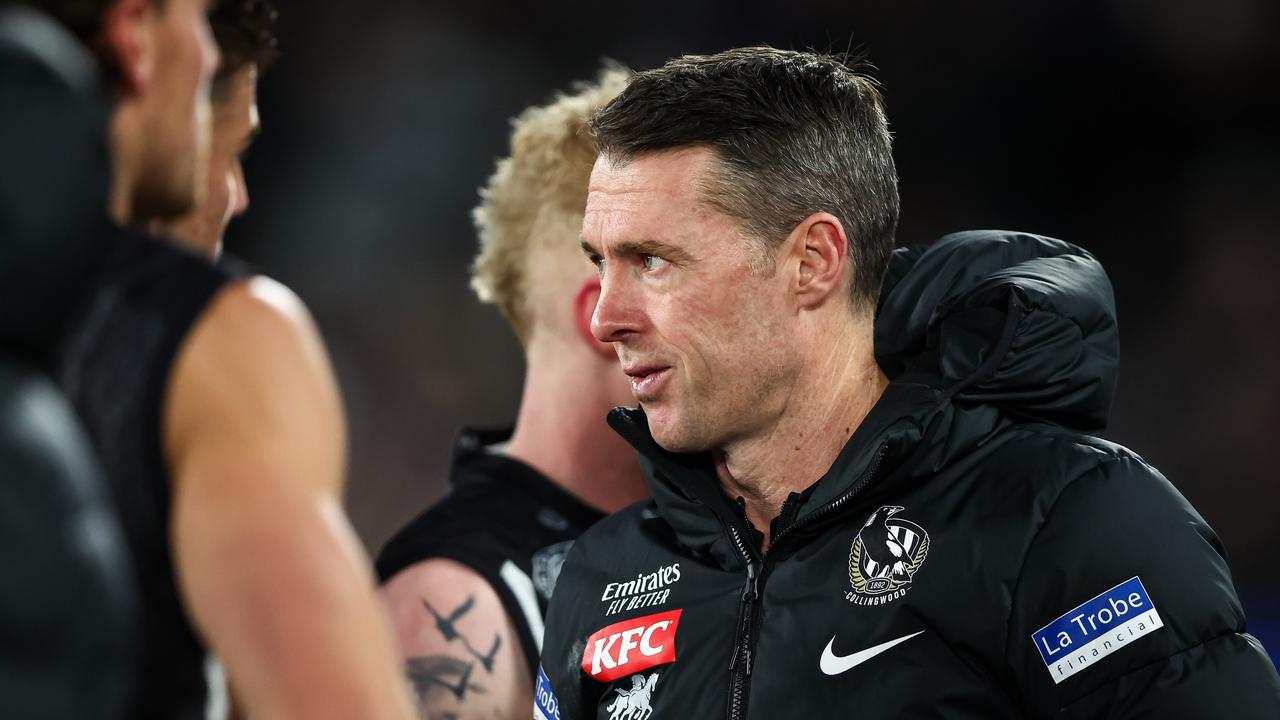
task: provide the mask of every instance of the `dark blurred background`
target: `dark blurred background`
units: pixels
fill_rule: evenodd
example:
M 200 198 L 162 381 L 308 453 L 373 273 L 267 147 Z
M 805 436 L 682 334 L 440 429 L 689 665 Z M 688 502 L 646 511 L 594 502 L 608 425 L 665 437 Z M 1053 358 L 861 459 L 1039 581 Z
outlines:
M 593 77 L 603 56 L 643 69 L 677 55 L 763 42 L 784 48 L 865 49 L 885 86 L 903 196 L 899 242 L 924 243 L 953 230 L 989 227 L 1026 230 L 1070 240 L 1099 255 L 1116 285 L 1123 341 L 1122 380 L 1108 437 L 1136 450 L 1165 473 L 1215 527 L 1227 547 L 1253 630 L 1275 656 L 1280 647 L 1280 574 L 1277 570 L 1280 445 L 1280 291 L 1273 277 L 1280 268 L 1280 5 L 1272 0 L 1138 0 L 953 3 L 858 1 L 592 3 L 520 0 L 312 2 L 281 0 L 283 59 L 263 80 L 260 97 L 265 131 L 246 165 L 252 202 L 248 215 L 232 225 L 229 247 L 295 288 L 316 314 L 335 361 L 348 406 L 352 443 L 349 509 L 370 551 L 443 491 L 452 437 L 462 424 L 503 424 L 512 420 L 521 388 L 522 352 L 496 311 L 469 294 L 467 269 L 476 244 L 468 213 L 496 158 L 507 151 L 508 118 L 575 80 Z

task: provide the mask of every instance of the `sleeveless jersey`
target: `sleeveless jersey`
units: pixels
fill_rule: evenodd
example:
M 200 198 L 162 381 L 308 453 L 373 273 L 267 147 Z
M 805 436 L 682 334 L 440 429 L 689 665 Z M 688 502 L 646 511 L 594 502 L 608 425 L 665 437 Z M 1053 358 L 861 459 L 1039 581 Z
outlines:
M 162 443 L 162 420 L 167 386 L 177 353 L 197 318 L 216 292 L 239 273 L 230 265 L 220 266 L 167 242 L 123 232 L 97 283 L 88 309 L 74 326 L 61 354 L 58 380 L 81 417 L 99 458 L 132 555 L 140 598 L 142 638 L 137 705 L 130 717 L 193 720 L 204 717 L 208 689 L 205 677 L 206 653 L 184 610 L 176 584 L 170 543 L 171 489 Z
M 526 464 L 495 451 L 494 447 L 509 440 L 511 430 L 464 430 L 456 441 L 447 495 L 401 529 L 380 551 L 375 564 L 382 583 L 411 565 L 430 558 L 452 559 L 476 571 L 495 590 L 518 633 L 531 677 L 536 677 L 545 611 L 561 565 L 572 541 L 604 515 L 587 505 Z

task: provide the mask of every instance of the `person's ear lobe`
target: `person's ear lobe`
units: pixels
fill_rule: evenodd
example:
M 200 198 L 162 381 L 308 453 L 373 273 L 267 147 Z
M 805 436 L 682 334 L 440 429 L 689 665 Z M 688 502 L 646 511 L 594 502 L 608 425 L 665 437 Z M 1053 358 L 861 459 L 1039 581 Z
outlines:
M 155 10 L 150 0 L 114 0 L 104 12 L 100 43 L 109 61 L 117 72 L 118 91 L 122 97 L 134 97 L 142 93 L 151 82 L 156 62 L 156 50 L 151 24 Z
M 601 280 L 597 277 L 592 277 L 583 281 L 575 294 L 573 302 L 574 322 L 575 329 L 580 338 L 590 346 L 596 352 L 611 357 L 615 356 L 615 351 L 610 343 L 605 343 L 598 340 L 592 330 L 592 319 L 601 291 Z
M 834 294 L 846 295 L 845 278 L 848 261 L 848 240 L 840 221 L 828 213 L 816 213 L 806 218 L 792 234 L 798 262 L 794 288 L 798 305 L 802 307 L 817 307 Z

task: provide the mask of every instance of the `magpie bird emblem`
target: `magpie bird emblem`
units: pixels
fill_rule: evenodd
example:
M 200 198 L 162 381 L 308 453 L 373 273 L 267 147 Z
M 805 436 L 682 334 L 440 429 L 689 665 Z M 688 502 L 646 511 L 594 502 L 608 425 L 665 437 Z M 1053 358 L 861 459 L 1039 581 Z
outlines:
M 896 515 L 906 509 L 896 504 L 881 507 L 871 514 L 859 531 L 851 547 L 849 566 L 849 576 L 854 593 L 861 601 L 849 598 L 857 604 L 881 604 L 869 600 L 892 593 L 884 602 L 896 599 L 907 589 L 926 558 L 930 542 L 928 533 L 916 523 Z

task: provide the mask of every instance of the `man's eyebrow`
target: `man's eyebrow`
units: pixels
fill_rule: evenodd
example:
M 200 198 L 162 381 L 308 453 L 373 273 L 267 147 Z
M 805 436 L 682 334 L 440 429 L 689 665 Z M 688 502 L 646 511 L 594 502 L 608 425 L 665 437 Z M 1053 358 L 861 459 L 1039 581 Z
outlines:
M 612 245 L 612 254 L 619 256 L 654 255 L 674 260 L 687 259 L 687 253 L 672 246 L 655 240 L 637 240 L 635 241 L 622 241 Z M 583 239 L 581 246 L 584 252 L 589 256 L 599 256 L 601 253 Z

